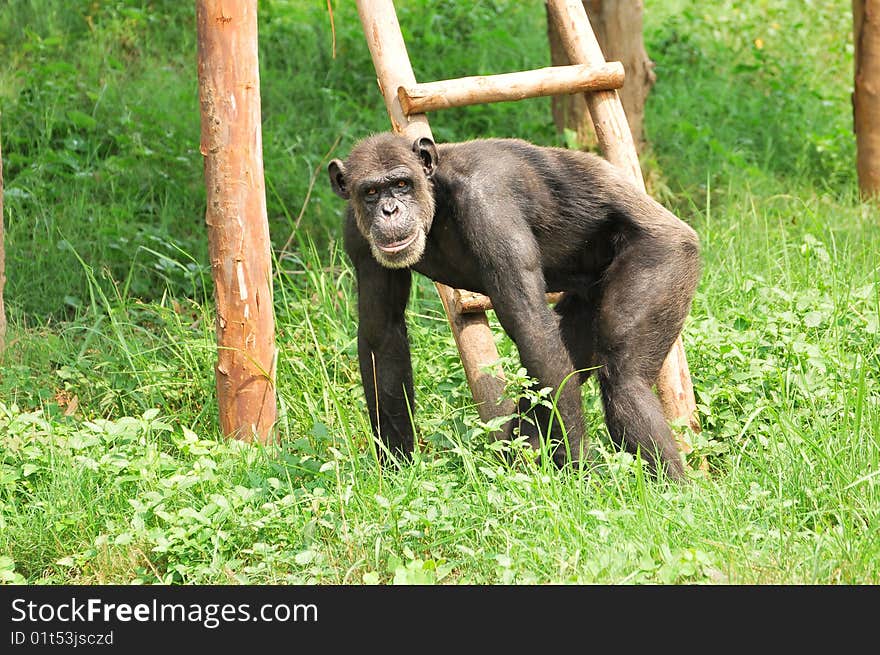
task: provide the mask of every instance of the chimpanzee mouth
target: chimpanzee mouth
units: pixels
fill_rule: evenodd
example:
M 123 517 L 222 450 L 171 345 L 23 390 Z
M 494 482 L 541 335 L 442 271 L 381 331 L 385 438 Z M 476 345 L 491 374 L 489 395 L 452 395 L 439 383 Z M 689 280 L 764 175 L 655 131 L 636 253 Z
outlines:
M 403 240 L 397 241 L 384 245 L 376 243 L 376 245 L 383 253 L 392 254 L 402 251 L 411 245 L 416 239 L 419 233 L 417 229 L 411 236 Z

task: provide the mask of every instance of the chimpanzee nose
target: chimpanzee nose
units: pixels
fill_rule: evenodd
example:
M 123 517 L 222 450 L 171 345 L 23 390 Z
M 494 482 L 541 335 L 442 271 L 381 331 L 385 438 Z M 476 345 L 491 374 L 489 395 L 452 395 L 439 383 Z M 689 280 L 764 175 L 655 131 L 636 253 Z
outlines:
M 384 216 L 389 218 L 395 215 L 398 211 L 398 207 L 396 202 L 392 200 L 393 201 L 382 203 L 382 211 Z

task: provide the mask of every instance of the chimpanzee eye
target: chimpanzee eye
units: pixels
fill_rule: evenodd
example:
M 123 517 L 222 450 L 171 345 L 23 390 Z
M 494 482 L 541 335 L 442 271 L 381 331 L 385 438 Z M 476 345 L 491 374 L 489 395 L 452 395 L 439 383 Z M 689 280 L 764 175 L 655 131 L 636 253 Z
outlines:
M 375 187 L 371 187 L 366 190 L 365 195 L 368 197 L 375 197 L 377 193 L 377 189 Z
M 403 188 L 407 186 L 408 185 L 406 180 L 401 179 L 397 181 L 396 186 L 399 188 Z

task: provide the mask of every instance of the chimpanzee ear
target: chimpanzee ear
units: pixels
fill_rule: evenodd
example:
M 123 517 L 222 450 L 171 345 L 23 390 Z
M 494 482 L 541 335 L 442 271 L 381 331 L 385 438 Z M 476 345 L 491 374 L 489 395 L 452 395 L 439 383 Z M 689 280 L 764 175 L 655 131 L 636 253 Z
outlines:
M 338 159 L 333 159 L 328 165 L 328 171 L 332 188 L 335 193 L 342 198 L 348 200 L 351 196 L 345 180 L 345 167 L 342 161 Z
M 430 138 L 423 137 L 416 140 L 413 145 L 413 150 L 420 158 L 426 176 L 430 178 L 433 174 L 438 163 L 438 156 L 436 146 Z

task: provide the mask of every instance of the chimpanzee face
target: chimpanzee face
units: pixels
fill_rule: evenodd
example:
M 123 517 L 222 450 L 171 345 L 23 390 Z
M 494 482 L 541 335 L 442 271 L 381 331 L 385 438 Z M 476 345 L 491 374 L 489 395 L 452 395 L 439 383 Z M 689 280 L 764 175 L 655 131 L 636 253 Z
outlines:
M 428 139 L 419 139 L 410 149 L 402 136 L 383 134 L 365 140 L 357 145 L 344 163 L 337 159 L 330 162 L 328 169 L 332 187 L 337 194 L 351 203 L 359 230 L 370 244 L 373 256 L 381 264 L 389 268 L 404 268 L 414 265 L 422 256 L 434 214 L 434 198 L 429 180 L 437 161 L 436 146 Z

